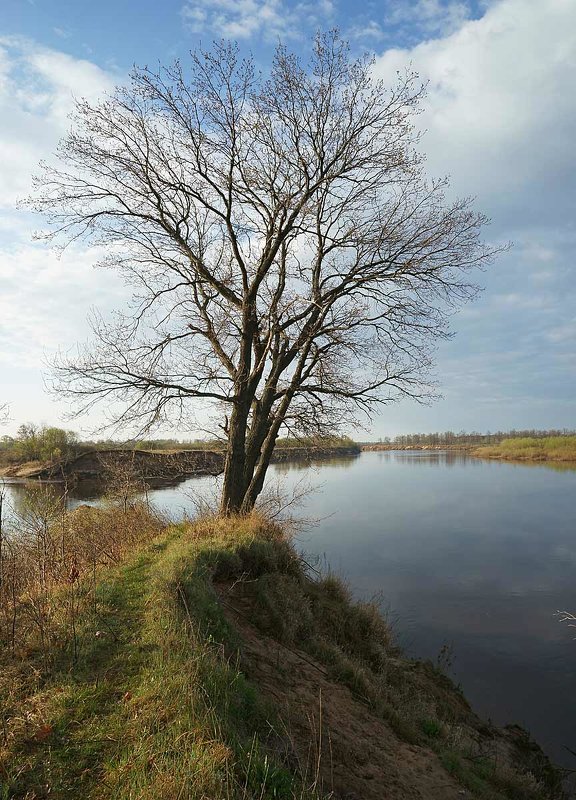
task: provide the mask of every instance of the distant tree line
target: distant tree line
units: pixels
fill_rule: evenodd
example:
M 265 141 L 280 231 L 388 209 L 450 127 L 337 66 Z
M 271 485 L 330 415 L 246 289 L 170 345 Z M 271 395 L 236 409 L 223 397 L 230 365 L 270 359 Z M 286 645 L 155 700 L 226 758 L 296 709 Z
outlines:
M 428 433 L 419 433 L 398 435 L 394 437 L 384 437 L 378 440 L 382 443 L 405 446 L 416 445 L 453 445 L 457 444 L 468 445 L 497 444 L 505 439 L 522 438 L 540 438 L 575 435 L 575 430 L 564 429 L 534 430 L 536 429 L 501 431 L 482 433 L 475 431 L 469 432 L 461 431 L 457 433 L 452 431 Z

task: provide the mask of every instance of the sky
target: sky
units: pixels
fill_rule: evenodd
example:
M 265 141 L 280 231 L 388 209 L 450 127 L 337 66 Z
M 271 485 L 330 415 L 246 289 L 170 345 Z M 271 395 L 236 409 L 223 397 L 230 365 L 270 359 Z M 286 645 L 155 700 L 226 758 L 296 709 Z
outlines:
M 478 278 L 484 292 L 452 318 L 453 338 L 438 348 L 435 372 L 442 398 L 427 407 L 407 400 L 383 408 L 361 438 L 390 436 L 414 431 L 576 427 L 576 158 L 576 1 L 566 0 L 384 0 L 359 4 L 350 0 L 130 0 L 100 0 L 99 4 L 76 0 L 3 0 L 0 18 L 0 404 L 9 403 L 10 419 L 0 432 L 11 434 L 25 421 L 71 427 L 87 435 L 102 422 L 98 413 L 74 423 L 65 420 L 69 407 L 46 392 L 50 355 L 90 336 L 86 317 L 94 307 L 106 315 L 127 301 L 128 291 L 112 272 L 93 269 L 99 253 L 78 245 L 59 253 L 32 237 L 43 223 L 17 204 L 30 191 L 30 180 L 40 159 L 49 158 L 66 129 L 75 98 L 96 99 L 125 81 L 132 66 L 164 64 L 220 37 L 234 39 L 265 70 L 278 40 L 304 55 L 314 31 L 338 27 L 355 52 L 373 52 L 375 73 L 393 83 L 396 71 L 410 65 L 428 82 L 428 95 L 418 122 L 424 132 L 421 145 L 431 177 L 449 175 L 454 196 L 474 196 L 476 209 L 492 218 L 485 238 L 494 245 L 510 241 L 514 245 Z M 198 430 L 163 432 L 193 439 Z

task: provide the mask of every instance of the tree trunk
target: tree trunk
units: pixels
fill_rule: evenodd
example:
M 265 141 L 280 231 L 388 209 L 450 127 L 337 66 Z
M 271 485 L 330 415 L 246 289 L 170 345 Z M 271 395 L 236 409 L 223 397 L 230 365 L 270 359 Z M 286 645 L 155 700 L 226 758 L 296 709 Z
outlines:
M 263 447 L 253 473 L 245 490 L 241 510 L 242 513 L 249 513 L 254 507 L 257 499 L 262 490 L 276 441 L 278 430 L 272 433 L 269 432 L 265 443 Z
M 285 396 L 274 418 L 267 427 L 267 433 L 261 447 L 258 459 L 247 482 L 242 505 L 242 513 L 248 513 L 253 508 L 259 495 L 263 488 L 264 482 L 270 463 L 282 422 L 293 397 L 293 391 L 289 391 Z
M 228 516 L 240 512 L 246 489 L 245 473 L 246 451 L 246 431 L 248 414 L 245 408 L 237 406 L 232 413 L 229 426 L 228 441 L 224 470 L 224 475 L 220 508 L 221 513 Z

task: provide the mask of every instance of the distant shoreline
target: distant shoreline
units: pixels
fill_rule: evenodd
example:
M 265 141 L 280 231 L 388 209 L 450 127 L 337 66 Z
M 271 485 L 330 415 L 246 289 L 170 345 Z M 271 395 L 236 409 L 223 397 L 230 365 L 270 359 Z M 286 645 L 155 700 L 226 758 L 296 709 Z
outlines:
M 387 443 L 361 444 L 360 449 L 364 452 L 382 452 L 399 451 L 460 452 L 478 459 L 496 460 L 521 463 L 551 463 L 576 464 L 576 444 L 559 437 L 551 437 L 540 440 L 534 440 L 527 445 L 523 439 L 519 439 L 517 444 L 513 438 L 495 445 L 457 444 L 425 444 L 403 445 Z M 567 437 L 573 441 L 576 437 Z M 560 444 L 555 444 L 558 439 Z
M 487 460 L 504 461 L 515 463 L 533 463 L 538 464 L 553 463 L 576 464 L 576 456 L 567 457 L 550 455 L 533 455 L 535 456 L 523 455 L 491 454 L 479 452 L 485 448 L 478 448 L 478 451 L 471 450 L 468 454 L 474 457 Z
M 71 459 L 54 462 L 29 462 L 0 468 L 0 477 L 14 481 L 38 480 L 48 482 L 59 482 L 104 479 L 111 463 L 116 469 L 120 462 L 144 480 L 179 481 L 186 478 L 221 474 L 224 464 L 223 451 L 195 449 L 173 451 L 163 450 L 89 450 Z M 364 452 L 439 452 L 460 453 L 481 459 L 523 463 L 551 463 L 576 464 L 576 437 L 549 437 L 541 439 L 508 439 L 496 445 L 479 446 L 471 443 L 437 444 L 401 444 L 377 442 L 342 446 L 277 448 L 272 458 L 272 463 L 311 462 L 343 457 L 355 457 Z
M 0 469 L 0 478 L 25 481 L 34 480 L 57 482 L 106 479 L 107 474 L 122 470 L 144 480 L 157 480 L 178 481 L 188 477 L 215 476 L 220 474 L 224 467 L 224 455 L 223 451 L 205 450 L 153 451 L 120 449 L 103 451 L 91 450 L 70 459 L 53 462 L 29 462 Z M 270 463 L 309 462 L 345 457 L 355 457 L 361 453 L 360 446 L 302 447 L 278 448 L 273 455 Z
M 469 451 L 478 446 L 473 444 L 445 444 L 441 445 L 429 444 L 405 445 L 386 443 L 375 443 L 373 444 L 364 444 L 360 445 L 360 450 L 364 452 L 393 451 L 444 451 L 448 450 L 453 451 Z

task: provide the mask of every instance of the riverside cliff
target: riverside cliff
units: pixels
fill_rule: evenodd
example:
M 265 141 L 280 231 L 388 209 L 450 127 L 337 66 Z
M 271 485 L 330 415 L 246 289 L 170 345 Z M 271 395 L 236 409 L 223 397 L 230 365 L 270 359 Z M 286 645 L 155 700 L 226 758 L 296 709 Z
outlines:
M 181 480 L 188 477 L 221 474 L 224 466 L 224 455 L 222 451 L 198 449 L 169 451 L 125 450 L 90 450 L 71 459 L 45 463 L 37 462 L 7 467 L 2 472 L 2 476 L 17 479 L 62 481 L 105 480 L 110 472 L 129 471 L 133 477 L 157 482 Z M 355 457 L 361 452 L 359 446 L 351 446 L 277 448 L 272 455 L 272 463 L 295 461 L 311 462 L 339 457 Z

